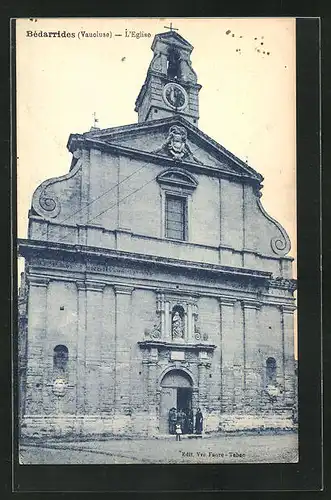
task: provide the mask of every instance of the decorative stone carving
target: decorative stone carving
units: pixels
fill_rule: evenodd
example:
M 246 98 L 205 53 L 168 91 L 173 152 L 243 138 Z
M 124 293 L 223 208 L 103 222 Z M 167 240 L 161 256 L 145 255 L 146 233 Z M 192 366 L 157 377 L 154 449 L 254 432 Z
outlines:
M 65 396 L 66 391 L 67 387 L 67 383 L 64 379 L 60 378 L 57 378 L 54 382 L 52 387 L 53 393 L 56 396 L 61 397 Z
M 200 328 L 196 326 L 195 327 L 194 334 L 194 338 L 197 340 L 201 340 L 201 335 Z
M 208 339 L 208 334 L 206 333 L 201 333 L 200 327 L 196 325 L 195 324 L 194 337 L 196 340 L 200 340 L 207 341 Z
M 207 341 L 208 339 L 208 334 L 206 333 L 202 333 L 199 320 L 199 316 L 197 310 L 197 306 L 195 303 L 194 308 L 193 318 L 194 324 L 194 339 L 197 340 L 202 341 L 200 340 Z
M 46 259 L 38 257 L 33 257 L 31 260 L 31 265 L 34 267 L 41 267 L 49 269 L 51 268 L 68 269 L 74 271 L 84 271 L 85 267 L 84 263 L 69 261 L 62 260 Z
M 187 137 L 187 133 L 185 128 L 180 126 L 174 126 L 170 127 L 168 136 L 165 144 L 171 154 L 176 158 L 180 158 L 180 159 L 184 156 Z
M 77 159 L 81 158 L 82 154 L 82 153 L 81 149 L 77 149 L 73 152 L 73 156 L 76 160 Z
M 281 225 L 281 224 L 271 217 L 265 210 L 259 198 L 257 198 L 257 203 L 260 210 L 267 219 L 275 225 L 278 230 L 279 230 L 280 234 L 271 238 L 270 243 L 272 249 L 275 254 L 280 256 L 284 256 L 290 251 L 291 247 L 290 239 L 285 230 Z
M 165 73 L 166 71 L 166 67 L 167 59 L 165 54 L 164 54 L 159 53 L 155 54 L 151 62 L 149 67 L 149 71 L 155 71 L 161 73 Z
M 271 402 L 275 402 L 281 395 L 283 393 L 283 389 L 280 385 L 276 383 L 277 384 L 268 384 L 265 389 L 265 392 L 269 398 L 269 399 Z
M 193 154 L 187 142 L 187 132 L 184 126 L 173 125 L 170 128 L 165 142 L 163 146 L 155 152 L 158 153 L 162 153 L 172 157 L 177 161 L 181 161 L 185 159 L 196 162 L 202 164 Z
M 75 166 L 71 169 L 69 173 L 65 175 L 47 180 L 40 184 L 34 193 L 32 201 L 32 212 L 48 219 L 57 217 L 61 210 L 61 204 L 55 192 L 62 192 L 63 186 L 58 185 L 64 182 L 65 183 L 80 173 L 82 163 L 77 161 Z M 68 184 L 65 186 L 70 189 Z M 58 191 L 57 186 L 58 186 L 60 191 Z
M 192 66 L 191 60 L 189 58 L 185 53 L 183 53 L 180 61 L 181 65 L 181 72 L 184 76 L 185 74 L 185 79 L 190 82 L 195 83 L 197 82 L 197 75 L 194 70 Z
M 56 217 L 60 211 L 60 204 L 58 198 L 52 193 L 47 193 L 47 189 L 44 189 L 41 193 L 39 199 L 39 204 L 42 209 L 47 212 L 49 217 Z
M 198 312 L 197 311 L 197 307 L 195 303 L 194 306 L 193 313 L 192 315 L 194 324 L 193 326 L 194 336 L 195 340 L 201 340 L 202 338 L 201 329 L 200 329 Z
M 269 286 L 277 288 L 284 289 L 292 291 L 296 290 L 297 286 L 297 281 L 294 279 L 286 279 L 281 277 L 278 277 L 268 280 Z
M 161 337 L 161 325 L 159 322 L 158 324 L 154 324 L 152 329 L 145 329 L 145 337 L 157 339 Z

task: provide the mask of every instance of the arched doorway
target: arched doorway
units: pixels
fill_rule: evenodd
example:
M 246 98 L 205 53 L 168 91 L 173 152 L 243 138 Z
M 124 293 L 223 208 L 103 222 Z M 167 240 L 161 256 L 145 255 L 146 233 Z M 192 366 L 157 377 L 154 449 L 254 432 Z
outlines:
M 160 433 L 164 434 L 169 433 L 169 411 L 172 407 L 178 410 L 192 409 L 192 399 L 193 385 L 190 376 L 182 370 L 174 369 L 165 374 L 161 382 L 160 420 L 159 425 Z

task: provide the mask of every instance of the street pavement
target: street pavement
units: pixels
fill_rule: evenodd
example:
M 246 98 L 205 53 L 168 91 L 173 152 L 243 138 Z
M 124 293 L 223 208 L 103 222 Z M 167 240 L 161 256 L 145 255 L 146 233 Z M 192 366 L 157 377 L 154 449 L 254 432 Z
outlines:
M 19 455 L 21 464 L 135 464 L 140 463 L 228 463 L 293 463 L 298 461 L 298 437 L 296 432 L 286 432 L 278 434 L 223 435 L 203 436 L 199 439 L 189 439 L 185 437 L 179 442 L 175 442 L 175 436 L 168 436 L 161 439 L 109 439 L 82 441 L 71 441 L 62 439 L 27 440 L 21 442 Z

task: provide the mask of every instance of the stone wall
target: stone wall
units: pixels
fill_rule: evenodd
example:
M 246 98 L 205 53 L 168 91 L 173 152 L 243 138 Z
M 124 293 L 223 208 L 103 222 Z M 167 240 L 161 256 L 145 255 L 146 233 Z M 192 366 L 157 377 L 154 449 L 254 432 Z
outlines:
M 188 200 L 188 241 L 176 243 L 165 240 L 163 233 L 164 210 L 161 197 L 162 190 L 156 179 L 159 174 L 169 169 L 169 165 L 132 156 L 127 156 L 95 148 L 83 149 L 75 166 L 67 175 L 46 181 L 39 186 L 34 194 L 32 203 L 33 209 L 29 224 L 29 238 L 69 243 L 77 243 L 117 249 L 117 239 L 122 237 L 121 248 L 127 251 L 142 252 L 180 258 L 186 247 L 191 254 L 190 260 L 203 261 L 270 271 L 276 276 L 291 277 L 291 258 L 285 256 L 289 249 L 287 238 L 278 224 L 265 213 L 255 189 L 241 179 L 230 180 L 213 173 L 203 173 L 191 165 L 182 167 L 195 177 L 198 183 Z M 154 133 L 140 137 L 139 149 L 151 151 L 160 144 Z M 194 145 L 195 155 L 208 153 L 202 148 Z M 122 230 L 128 231 L 126 238 L 115 233 Z M 164 142 L 168 134 L 164 131 Z
M 169 347 L 142 348 L 138 343 L 144 341 L 146 333 L 159 326 L 161 318 L 158 312 L 157 300 L 159 289 L 146 283 L 152 280 L 146 275 L 147 282 L 139 284 L 105 284 L 115 279 L 105 275 L 98 279 L 91 276 L 83 280 L 62 271 L 62 280 L 34 274 L 33 269 L 28 276 L 30 286 L 29 307 L 32 312 L 29 316 L 27 378 L 25 408 L 24 433 L 44 432 L 65 433 L 108 433 L 114 435 L 155 435 L 159 432 L 160 384 L 162 374 L 169 368 L 188 370 L 194 382 L 194 407 L 200 406 L 205 416 L 205 432 L 214 432 L 224 425 L 226 415 L 232 415 L 232 419 L 240 428 L 245 414 L 253 414 L 253 419 L 262 417 L 269 399 L 265 394 L 266 358 L 272 356 L 277 360 L 277 382 L 284 392 L 270 407 L 271 417 L 274 410 L 293 406 L 294 390 L 292 369 L 293 357 L 293 343 L 291 339 L 292 308 L 262 305 L 257 301 L 199 294 L 196 299 L 195 319 L 200 341 L 192 337 L 193 345 L 203 342 L 216 347 L 207 354 L 202 347 L 185 349 L 183 361 L 173 361 Z M 69 353 L 67 367 L 63 375 L 54 370 L 54 348 L 58 345 L 67 346 Z M 63 376 L 68 384 L 63 397 L 53 395 L 53 382 L 57 376 Z M 177 292 L 178 300 L 187 300 L 183 291 Z M 160 342 L 170 339 L 158 338 Z

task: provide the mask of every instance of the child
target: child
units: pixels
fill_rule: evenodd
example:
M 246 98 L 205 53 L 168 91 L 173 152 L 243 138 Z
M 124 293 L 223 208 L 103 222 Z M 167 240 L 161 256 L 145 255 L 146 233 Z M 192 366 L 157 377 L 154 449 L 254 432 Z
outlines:
M 181 437 L 182 431 L 181 426 L 179 422 L 178 423 L 177 421 L 175 430 L 176 434 L 176 441 L 181 441 Z

